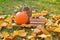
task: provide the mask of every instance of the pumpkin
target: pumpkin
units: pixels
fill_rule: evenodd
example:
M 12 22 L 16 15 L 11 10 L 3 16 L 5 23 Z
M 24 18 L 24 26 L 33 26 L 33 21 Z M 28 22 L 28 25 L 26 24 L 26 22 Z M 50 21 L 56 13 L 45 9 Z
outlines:
M 20 24 L 24 24 L 28 22 L 28 16 L 26 12 L 24 11 L 22 12 L 18 12 L 15 17 L 15 19 L 16 23 L 20 25 Z

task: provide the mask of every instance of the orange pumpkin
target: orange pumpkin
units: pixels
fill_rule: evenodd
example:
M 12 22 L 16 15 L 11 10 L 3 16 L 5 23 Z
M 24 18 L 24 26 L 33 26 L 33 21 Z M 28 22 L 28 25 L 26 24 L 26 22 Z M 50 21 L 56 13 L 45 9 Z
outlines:
M 28 22 L 28 16 L 26 12 L 24 11 L 22 12 L 18 12 L 15 17 L 15 20 L 17 24 L 24 24 Z

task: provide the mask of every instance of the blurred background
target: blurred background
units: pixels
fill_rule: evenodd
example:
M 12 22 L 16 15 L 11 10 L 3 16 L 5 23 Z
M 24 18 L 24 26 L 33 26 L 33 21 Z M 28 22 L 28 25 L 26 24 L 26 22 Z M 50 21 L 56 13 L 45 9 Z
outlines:
M 0 15 L 3 14 L 11 14 L 16 10 L 17 10 L 24 5 L 31 7 L 32 10 L 37 9 L 39 13 L 40 12 L 42 12 L 40 11 L 44 9 L 44 8 L 48 10 L 50 14 L 52 12 L 55 14 L 59 15 L 60 13 L 60 0 L 0 0 Z

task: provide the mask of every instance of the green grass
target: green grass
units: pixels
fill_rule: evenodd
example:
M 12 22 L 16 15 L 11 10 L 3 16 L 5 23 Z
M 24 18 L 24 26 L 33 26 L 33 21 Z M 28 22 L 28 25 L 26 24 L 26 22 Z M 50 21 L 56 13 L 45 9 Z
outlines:
M 40 13 L 42 9 L 43 10 L 45 8 L 50 12 L 55 12 L 53 13 L 59 14 L 60 12 L 60 1 L 58 0 L 0 0 L 0 11 L 4 12 L 4 14 L 12 14 L 14 12 L 15 8 L 15 6 L 19 6 L 24 4 L 25 5 L 29 6 L 33 9 L 36 9 L 33 7 L 36 7 Z

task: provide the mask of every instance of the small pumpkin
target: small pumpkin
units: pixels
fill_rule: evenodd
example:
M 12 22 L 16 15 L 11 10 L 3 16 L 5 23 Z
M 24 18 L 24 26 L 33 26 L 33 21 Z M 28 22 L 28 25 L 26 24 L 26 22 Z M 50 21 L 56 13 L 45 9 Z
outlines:
M 15 19 L 16 23 L 20 25 L 20 24 L 24 24 L 28 22 L 28 16 L 26 12 L 24 11 L 22 12 L 18 12 L 15 17 Z

